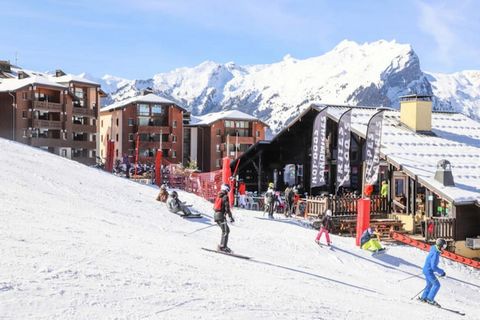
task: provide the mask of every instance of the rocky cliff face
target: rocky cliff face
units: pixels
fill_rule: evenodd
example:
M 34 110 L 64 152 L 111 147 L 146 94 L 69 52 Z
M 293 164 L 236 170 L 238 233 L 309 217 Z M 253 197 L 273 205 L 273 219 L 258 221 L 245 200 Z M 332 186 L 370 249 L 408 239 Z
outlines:
M 129 80 L 106 75 L 101 80 L 103 88 L 110 94 L 110 101 L 117 101 L 137 94 L 146 87 L 151 87 L 158 94 L 176 101 L 197 115 L 223 110 L 236 109 L 257 116 L 269 124 L 274 132 L 280 129 L 307 106 L 313 103 L 350 104 L 354 105 L 379 106 L 398 108 L 400 96 L 413 93 L 434 95 L 434 108 L 438 110 L 459 111 L 477 119 L 480 112 L 480 71 L 467 71 L 449 75 L 422 72 L 420 65 L 420 60 L 410 45 L 400 44 L 381 40 L 373 43 L 358 44 L 351 41 L 343 41 L 332 50 L 324 55 L 303 60 L 299 60 L 287 55 L 282 61 L 267 65 L 239 66 L 233 63 L 220 64 L 208 61 L 192 68 L 180 68 L 167 73 L 157 74 L 150 79 L 142 80 Z

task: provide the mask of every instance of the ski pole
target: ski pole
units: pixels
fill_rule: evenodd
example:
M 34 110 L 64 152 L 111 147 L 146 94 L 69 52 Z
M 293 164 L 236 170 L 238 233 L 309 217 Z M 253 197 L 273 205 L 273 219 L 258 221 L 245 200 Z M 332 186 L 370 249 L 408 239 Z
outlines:
M 401 282 L 412 278 L 417 277 L 423 274 L 423 271 L 422 273 L 416 274 L 403 279 L 398 280 L 397 282 Z
M 411 300 L 412 300 L 422 293 L 424 291 L 424 287 L 423 289 L 410 299 Z
M 205 227 L 197 229 L 191 232 L 184 234 L 184 236 L 185 236 L 201 231 L 207 229 L 211 227 L 216 226 L 216 224 L 211 224 L 213 225 L 209 225 Z

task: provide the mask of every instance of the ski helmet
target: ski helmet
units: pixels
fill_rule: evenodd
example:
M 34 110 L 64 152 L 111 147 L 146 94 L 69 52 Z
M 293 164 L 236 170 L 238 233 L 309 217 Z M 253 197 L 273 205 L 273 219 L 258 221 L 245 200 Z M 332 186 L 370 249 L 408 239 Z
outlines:
M 160 189 L 164 189 L 163 190 L 167 189 L 167 187 L 165 183 L 161 185 Z
M 178 196 L 177 192 L 176 191 L 172 191 L 171 193 L 171 197 L 173 198 L 177 198 Z
M 270 182 L 268 186 L 270 188 L 274 188 L 274 183 L 272 182 Z
M 230 186 L 227 184 L 223 184 L 221 187 L 221 191 L 230 192 Z
M 327 209 L 325 214 L 327 215 L 325 216 L 330 216 L 331 218 L 332 214 L 332 211 L 329 209 Z
M 442 238 L 438 238 L 436 241 L 436 246 L 440 249 L 445 250 L 447 246 L 447 242 Z

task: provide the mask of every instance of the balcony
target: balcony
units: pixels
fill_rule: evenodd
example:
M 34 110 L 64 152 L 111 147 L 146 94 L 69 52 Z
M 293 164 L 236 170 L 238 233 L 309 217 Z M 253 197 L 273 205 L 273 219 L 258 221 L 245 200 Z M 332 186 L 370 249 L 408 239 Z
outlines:
M 72 131 L 78 133 L 82 132 L 85 133 L 96 133 L 97 131 L 97 130 L 96 126 L 92 125 L 74 124 L 72 126 Z
M 34 100 L 33 102 L 32 100 L 32 107 L 34 110 L 38 110 L 54 112 L 62 112 L 63 110 L 63 105 L 59 103 L 50 102 L 46 101 L 38 101 Z
M 158 141 L 141 141 L 140 139 L 139 144 L 141 147 L 146 148 L 156 149 L 160 148 L 160 142 Z M 163 142 L 161 143 L 162 149 L 168 149 L 172 148 L 172 142 Z
M 228 139 L 229 144 L 236 144 L 234 143 L 243 144 L 254 144 L 254 139 L 256 139 L 252 136 L 229 136 Z M 222 136 L 222 141 L 223 143 L 227 143 L 227 136 Z
M 63 121 L 53 121 L 47 120 L 33 119 L 31 125 L 32 128 L 36 128 L 55 129 L 59 129 L 57 130 L 63 129 L 62 122 Z
M 67 141 L 64 140 L 59 138 L 58 139 L 54 138 L 32 138 L 31 141 L 31 145 L 35 147 L 66 147 Z
M 169 134 L 172 132 L 171 127 L 165 126 L 138 126 L 138 133 L 145 133 L 149 134 L 153 133 L 160 134 L 161 131 L 162 133 L 163 134 Z
M 96 113 L 94 109 L 90 109 L 81 107 L 73 107 L 73 115 L 87 116 L 94 117 L 96 116 Z
M 96 142 L 94 141 L 86 141 L 78 140 L 74 140 L 66 142 L 68 145 L 70 147 L 78 149 L 78 148 L 89 149 L 96 149 Z

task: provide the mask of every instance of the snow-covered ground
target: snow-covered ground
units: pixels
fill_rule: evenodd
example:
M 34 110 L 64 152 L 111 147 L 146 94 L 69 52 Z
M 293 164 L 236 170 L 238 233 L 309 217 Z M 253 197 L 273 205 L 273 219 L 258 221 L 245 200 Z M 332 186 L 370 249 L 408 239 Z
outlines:
M 205 219 L 185 220 L 168 212 L 165 206 L 155 200 L 157 188 L 137 184 L 30 147 L 0 139 L 0 201 L 0 319 L 436 319 L 458 319 L 458 315 L 410 300 L 424 285 L 423 278 L 400 280 L 420 272 L 426 253 L 414 248 L 391 244 L 387 253 L 375 257 L 355 247 L 353 238 L 333 236 L 334 249 L 320 248 L 313 242 L 316 232 L 300 222 L 278 216 L 275 220 L 264 219 L 261 213 L 235 209 L 234 214 L 236 221 L 231 227 L 230 247 L 237 252 L 255 258 L 249 261 L 203 251 L 201 247 L 214 248 L 219 241 L 220 231 L 217 226 L 194 232 L 211 224 L 212 204 L 191 194 L 180 192 L 180 198 L 194 205 L 195 209 L 206 214 Z M 436 299 L 444 306 L 464 311 L 467 315 L 462 319 L 480 319 L 480 271 L 441 259 L 441 266 L 448 274 Z

